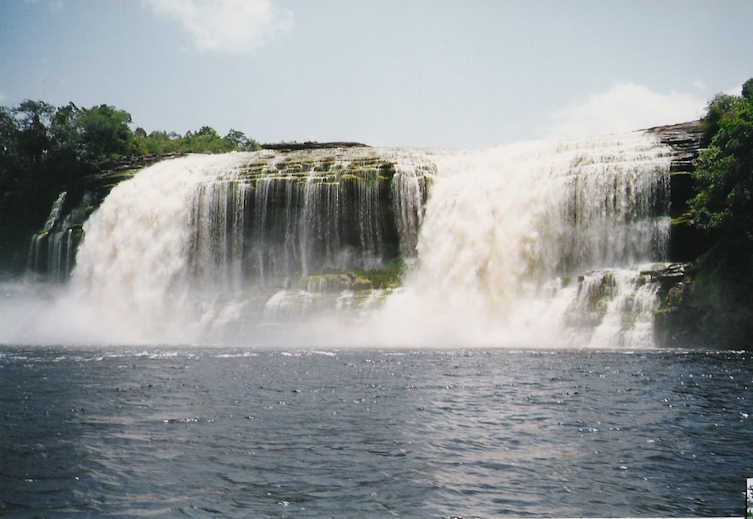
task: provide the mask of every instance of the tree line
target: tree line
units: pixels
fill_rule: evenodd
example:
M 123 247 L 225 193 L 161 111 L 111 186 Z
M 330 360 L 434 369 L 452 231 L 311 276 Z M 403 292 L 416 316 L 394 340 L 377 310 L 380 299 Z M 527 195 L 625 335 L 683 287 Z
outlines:
M 183 135 L 174 132 L 158 131 L 146 132 L 141 126 L 131 131 L 132 117 L 128 112 L 106 104 L 81 109 L 72 102 L 57 108 L 43 101 L 26 100 L 14 107 L 0 106 L 0 182 L 31 183 L 39 187 L 37 181 L 46 174 L 56 175 L 62 171 L 86 174 L 102 168 L 124 156 L 189 152 L 210 153 L 259 149 L 258 143 L 240 131 L 232 129 L 222 138 L 213 127 L 205 126 L 194 132 L 190 130 Z

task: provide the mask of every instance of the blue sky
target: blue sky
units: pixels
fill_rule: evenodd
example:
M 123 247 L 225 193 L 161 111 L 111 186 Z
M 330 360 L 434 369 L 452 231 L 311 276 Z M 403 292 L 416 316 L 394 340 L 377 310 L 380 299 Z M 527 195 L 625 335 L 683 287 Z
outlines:
M 106 103 L 128 110 L 139 127 L 183 132 L 208 124 L 223 134 L 233 127 L 263 142 L 282 140 L 356 140 L 377 145 L 482 147 L 524 139 L 626 130 L 696 118 L 709 98 L 720 91 L 732 91 L 753 75 L 753 2 L 746 0 L 517 0 L 0 0 L 0 104 L 14 105 L 26 98 L 43 99 L 57 106 L 72 101 L 83 107 Z

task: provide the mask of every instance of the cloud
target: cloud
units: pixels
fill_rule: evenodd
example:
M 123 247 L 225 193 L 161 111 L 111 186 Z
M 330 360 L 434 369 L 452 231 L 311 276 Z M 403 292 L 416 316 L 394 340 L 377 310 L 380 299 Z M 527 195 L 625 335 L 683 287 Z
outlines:
M 213 51 L 227 53 L 246 53 L 261 47 L 274 37 L 289 30 L 293 22 L 293 15 L 290 10 L 273 5 L 271 0 L 148 0 L 148 4 L 156 14 L 178 21 L 190 35 L 197 49 L 201 51 Z
M 725 94 L 735 96 L 741 96 L 742 94 L 742 88 L 743 84 L 741 83 L 737 85 L 724 91 Z
M 693 94 L 674 92 L 666 94 L 655 92 L 642 85 L 631 83 L 621 83 L 614 86 L 607 91 L 590 95 L 582 104 L 573 104 L 551 114 L 551 123 L 545 132 L 550 136 L 573 137 L 634 130 L 665 124 L 669 124 L 698 119 L 702 116 L 706 100 Z

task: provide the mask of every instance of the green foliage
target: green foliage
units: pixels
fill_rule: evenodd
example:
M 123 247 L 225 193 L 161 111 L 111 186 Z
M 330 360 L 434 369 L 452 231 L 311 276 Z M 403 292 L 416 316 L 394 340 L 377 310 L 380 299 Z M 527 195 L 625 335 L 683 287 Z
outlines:
M 243 132 L 233 129 L 231 129 L 223 139 L 229 143 L 232 147 L 234 149 L 249 151 L 255 151 L 261 149 L 259 143 L 252 139 L 249 139 Z
M 127 154 L 132 148 L 130 144 L 133 138 L 133 133 L 127 125 L 132 122 L 131 115 L 127 112 L 105 104 L 80 110 L 76 119 L 82 139 L 83 147 L 83 159 L 96 166 L 100 166 Z
M 738 101 L 737 97 L 725 94 L 718 94 L 707 104 L 706 114 L 702 120 L 703 136 L 703 141 L 704 145 L 708 145 L 719 129 L 719 125 L 722 118 L 733 106 Z
M 379 289 L 394 288 L 400 286 L 406 267 L 405 263 L 401 258 L 397 258 L 377 269 L 356 269 L 356 274 L 361 277 L 370 281 L 373 287 Z
M 710 105 L 707 117 L 714 117 L 716 130 L 707 149 L 701 151 L 695 163 L 694 177 L 697 193 L 691 203 L 696 215 L 696 224 L 705 229 L 715 231 L 721 240 L 743 245 L 747 249 L 753 247 L 753 99 L 725 96 L 729 98 L 724 101 L 725 110 L 719 113 L 720 105 Z
M 3 180 L 12 177 L 16 168 L 19 155 L 18 142 L 19 131 L 15 120 L 11 111 L 5 107 L 0 107 L 0 187 L 3 187 Z
M 220 153 L 232 151 L 254 151 L 260 149 L 259 143 L 247 137 L 241 131 L 231 130 L 225 137 L 221 137 L 213 127 L 203 126 L 196 132 L 188 131 L 182 136 L 174 132 L 154 131 L 147 135 L 143 128 L 137 128 L 133 134 L 131 147 L 133 155 L 150 154 L 183 153 Z
M 43 101 L 25 100 L 18 107 L 13 110 L 20 129 L 24 131 L 31 129 L 38 129 L 47 125 L 55 110 L 53 106 Z
M 52 106 L 42 101 L 26 100 L 13 110 L 18 126 L 17 144 L 20 153 L 19 158 L 24 160 L 26 167 L 35 167 L 43 161 L 49 145 L 49 136 L 47 132 L 47 126 L 54 111 Z
M 749 100 L 753 100 L 753 78 L 751 78 L 744 83 L 742 87 L 742 97 L 743 97 Z
M 202 153 L 218 153 L 230 151 L 234 149 L 231 143 L 221 138 L 218 134 L 215 129 L 208 126 L 203 126 L 195 133 L 187 132 L 182 141 L 180 150 Z
M 196 132 L 189 131 L 182 136 L 174 132 L 154 131 L 148 134 L 141 126 L 131 131 L 132 117 L 128 112 L 106 104 L 81 109 L 72 103 L 56 108 L 44 101 L 26 100 L 12 108 L 0 106 L 0 189 L 10 184 L 43 190 L 49 184 L 55 184 L 56 189 L 75 181 L 78 177 L 106 167 L 124 156 L 177 153 L 218 153 L 232 151 L 247 151 L 260 149 L 258 143 L 237 130 L 230 130 L 224 138 L 211 126 L 203 126 Z

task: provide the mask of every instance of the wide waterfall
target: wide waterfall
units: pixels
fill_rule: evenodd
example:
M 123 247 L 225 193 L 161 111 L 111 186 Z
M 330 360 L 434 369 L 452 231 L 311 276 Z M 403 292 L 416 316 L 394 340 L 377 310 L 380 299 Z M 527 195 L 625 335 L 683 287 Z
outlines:
M 83 236 L 69 282 L 41 314 L 34 333 L 59 342 L 299 344 L 555 347 L 651 347 L 657 286 L 644 272 L 654 263 L 666 261 L 669 235 L 669 168 L 672 152 L 648 134 L 638 132 L 579 140 L 528 142 L 475 151 L 423 150 L 363 147 L 185 156 L 155 164 L 116 186 L 83 226 Z M 58 240 L 49 240 L 48 263 L 71 257 L 57 252 Z M 45 237 L 60 216 L 64 193 L 52 209 Z M 37 237 L 29 257 L 42 262 Z

